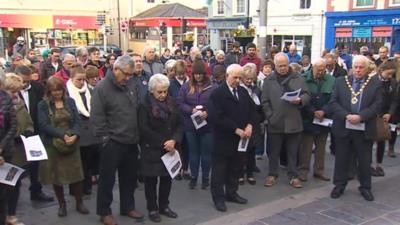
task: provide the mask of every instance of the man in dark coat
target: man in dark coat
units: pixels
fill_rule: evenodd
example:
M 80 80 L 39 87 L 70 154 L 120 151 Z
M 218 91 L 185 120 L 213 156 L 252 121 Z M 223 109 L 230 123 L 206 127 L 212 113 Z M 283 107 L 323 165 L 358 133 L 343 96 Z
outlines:
M 138 95 L 138 101 L 139 103 L 143 103 L 147 95 L 148 91 L 148 84 L 150 77 L 154 74 L 151 74 L 147 72 L 143 69 L 143 65 L 142 58 L 139 54 L 135 53 L 134 52 L 132 56 L 131 57 L 134 63 L 134 69 L 133 76 L 129 79 L 128 84 L 129 87 L 135 89 Z
M 335 186 L 331 193 L 331 198 L 339 198 L 343 193 L 347 184 L 348 177 L 347 177 L 350 155 L 355 153 L 358 164 L 358 171 L 360 184 L 359 191 L 366 201 L 373 201 L 374 199 L 371 189 L 371 171 L 370 166 L 372 154 L 373 138 L 376 134 L 376 116 L 379 112 L 382 102 L 382 86 L 377 76 L 371 77 L 368 76 L 368 70 L 369 60 L 364 56 L 355 56 L 353 62 L 353 75 L 349 77 L 345 76 L 338 79 L 335 84 L 333 94 L 330 103 L 331 110 L 333 113 L 333 122 L 332 131 L 335 135 L 336 149 L 336 153 L 334 173 L 334 180 L 333 182 Z M 354 129 L 355 126 L 358 130 Z
M 347 71 L 339 65 L 337 61 L 337 57 L 330 53 L 327 53 L 324 57 L 324 58 L 326 61 L 326 73 L 336 78 L 347 75 Z
M 57 72 L 61 70 L 62 66 L 62 62 L 60 59 L 60 49 L 56 48 L 52 48 L 50 52 L 50 57 L 41 65 L 39 73 L 40 77 L 40 80 L 44 83 L 46 83 L 47 79 L 51 76 L 55 74 Z
M 127 85 L 129 78 L 133 75 L 134 63 L 129 55 L 125 55 L 118 58 L 113 67 L 112 73 L 101 80 L 94 90 L 91 101 L 91 110 L 90 121 L 93 125 L 94 135 L 102 139 L 102 143 L 100 150 L 99 179 L 97 197 L 97 213 L 100 217 L 104 225 L 115 225 L 117 223 L 112 215 L 111 207 L 113 192 L 113 187 L 115 183 L 116 173 L 118 171 L 120 195 L 120 214 L 135 219 L 143 219 L 143 214 L 135 210 L 135 203 L 134 192 L 137 180 L 138 153 L 139 131 L 137 117 L 138 102 L 136 90 L 131 88 Z
M 227 67 L 232 64 L 239 64 L 240 62 L 240 60 L 243 56 L 240 49 L 240 43 L 238 42 L 234 42 L 232 45 L 232 51 L 227 54 L 225 58 L 225 66 Z
M 243 70 L 241 66 L 237 64 L 232 64 L 227 69 L 227 79 L 217 88 L 213 92 L 210 97 L 208 106 L 209 110 L 209 117 L 213 129 L 212 131 L 214 139 L 214 150 L 212 158 L 211 190 L 212 196 L 216 209 L 223 212 L 227 210 L 225 201 L 235 202 L 241 204 L 247 203 L 247 200 L 241 197 L 237 194 L 238 186 L 238 179 L 240 175 L 240 166 L 238 147 L 240 139 L 248 139 L 251 137 L 254 123 L 253 119 L 256 113 L 254 103 L 245 89 L 239 85 L 241 79 L 243 75 Z
M 31 72 L 30 68 L 24 65 L 16 66 L 15 73 L 23 79 L 24 85 L 24 89 L 20 91 L 20 96 L 24 101 L 27 109 L 32 119 L 34 127 L 34 133 L 37 134 L 38 130 L 38 103 L 42 100 L 44 93 L 44 87 L 40 83 L 35 81 L 31 81 Z M 42 191 L 42 186 L 38 179 L 39 175 L 39 161 L 33 161 L 28 164 L 29 175 L 30 179 L 30 185 L 29 189 L 31 193 L 31 200 L 44 202 L 53 201 L 53 197 L 46 194 Z

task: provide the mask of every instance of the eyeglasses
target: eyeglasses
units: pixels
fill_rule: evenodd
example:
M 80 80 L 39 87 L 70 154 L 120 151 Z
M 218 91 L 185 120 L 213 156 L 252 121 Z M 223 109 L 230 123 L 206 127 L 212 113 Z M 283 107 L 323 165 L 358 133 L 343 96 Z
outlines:
M 119 68 L 118 68 L 124 75 L 128 77 L 132 75 L 130 72 L 127 72 Z

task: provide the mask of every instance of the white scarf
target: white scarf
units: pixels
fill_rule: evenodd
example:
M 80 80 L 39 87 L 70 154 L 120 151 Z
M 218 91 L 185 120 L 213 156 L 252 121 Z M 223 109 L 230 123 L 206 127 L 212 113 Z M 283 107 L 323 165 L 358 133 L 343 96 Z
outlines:
M 83 87 L 79 89 L 73 84 L 71 79 L 69 79 L 66 84 L 69 95 L 72 99 L 74 99 L 76 107 L 77 107 L 79 113 L 84 116 L 87 117 L 91 116 L 90 115 L 90 108 L 91 96 L 90 92 L 87 88 L 87 84 L 85 81 Z M 82 100 L 81 93 L 85 93 L 85 95 L 87 106 L 89 110 L 87 110 Z

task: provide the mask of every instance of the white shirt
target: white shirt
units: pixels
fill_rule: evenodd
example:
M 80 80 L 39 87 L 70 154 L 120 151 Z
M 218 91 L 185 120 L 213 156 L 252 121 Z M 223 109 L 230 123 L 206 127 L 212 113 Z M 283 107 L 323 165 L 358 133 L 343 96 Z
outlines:
M 52 66 L 54 67 L 55 71 L 57 71 L 59 65 L 56 61 L 56 63 L 52 62 Z
M 31 87 L 31 86 L 30 84 L 27 88 L 20 91 L 21 94 L 25 103 L 28 113 L 30 113 L 29 102 L 29 90 Z
M 227 83 L 227 85 L 230 91 L 234 97 L 236 96 L 236 97 L 239 101 L 238 90 L 236 87 L 236 95 L 235 94 L 233 90 L 235 89 L 233 88 Z

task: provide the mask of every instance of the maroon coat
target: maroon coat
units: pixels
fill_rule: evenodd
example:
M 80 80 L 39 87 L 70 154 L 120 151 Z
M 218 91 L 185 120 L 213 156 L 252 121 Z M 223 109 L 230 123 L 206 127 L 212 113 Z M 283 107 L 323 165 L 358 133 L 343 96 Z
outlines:
M 262 64 L 261 60 L 258 56 L 252 57 L 251 57 L 247 55 L 246 55 L 242 57 L 240 61 L 240 65 L 243 66 L 248 63 L 254 63 L 257 67 L 257 74 L 258 74 L 261 68 L 261 64 Z

